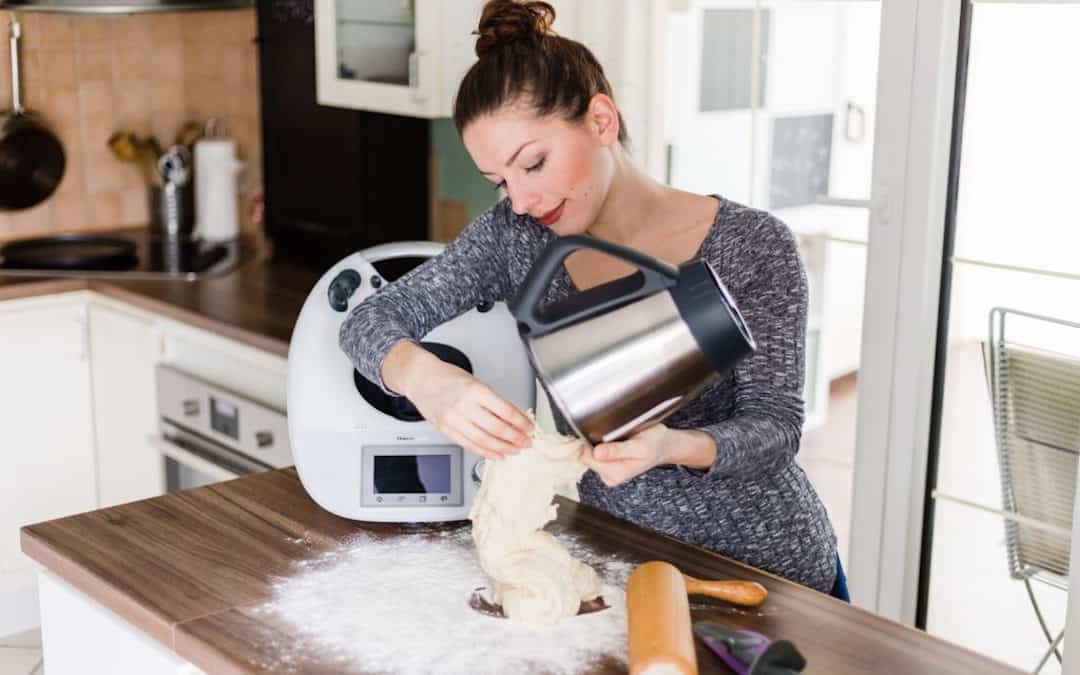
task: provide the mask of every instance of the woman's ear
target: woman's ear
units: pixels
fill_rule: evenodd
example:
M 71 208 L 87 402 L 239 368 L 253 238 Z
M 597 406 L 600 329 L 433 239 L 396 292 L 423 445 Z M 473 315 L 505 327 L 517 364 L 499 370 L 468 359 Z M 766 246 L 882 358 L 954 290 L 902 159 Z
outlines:
M 595 133 L 603 146 L 610 146 L 617 142 L 620 128 L 620 121 L 618 112 L 613 100 L 605 94 L 599 93 L 594 95 L 590 101 L 586 116 L 586 121 L 591 131 Z

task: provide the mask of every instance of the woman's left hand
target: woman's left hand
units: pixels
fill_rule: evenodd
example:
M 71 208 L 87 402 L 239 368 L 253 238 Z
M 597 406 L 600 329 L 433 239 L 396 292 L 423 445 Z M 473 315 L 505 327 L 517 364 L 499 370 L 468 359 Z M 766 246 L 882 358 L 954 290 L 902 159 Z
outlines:
M 660 423 L 644 430 L 624 441 L 599 444 L 582 454 L 582 462 L 596 473 L 607 486 L 612 487 L 619 485 L 657 466 L 664 464 L 681 464 L 697 468 L 708 468 L 716 458 L 716 445 L 706 433 L 693 430 L 673 430 Z
M 644 430 L 624 441 L 599 444 L 582 454 L 582 461 L 589 468 L 596 472 L 605 484 L 610 487 L 621 484 L 654 467 L 668 462 L 668 439 L 673 432 L 665 426 L 657 424 Z

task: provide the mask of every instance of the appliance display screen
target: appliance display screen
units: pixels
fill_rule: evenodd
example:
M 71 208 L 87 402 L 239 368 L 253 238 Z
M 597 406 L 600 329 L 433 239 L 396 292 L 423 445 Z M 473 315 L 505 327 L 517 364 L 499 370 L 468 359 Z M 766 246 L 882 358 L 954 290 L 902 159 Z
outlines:
M 433 455 L 374 455 L 374 485 L 376 494 L 446 494 L 451 492 L 452 479 L 451 472 L 451 456 L 447 454 Z
M 212 397 L 210 397 L 210 421 L 212 429 L 229 437 L 235 440 L 239 440 L 239 409 L 235 404 Z

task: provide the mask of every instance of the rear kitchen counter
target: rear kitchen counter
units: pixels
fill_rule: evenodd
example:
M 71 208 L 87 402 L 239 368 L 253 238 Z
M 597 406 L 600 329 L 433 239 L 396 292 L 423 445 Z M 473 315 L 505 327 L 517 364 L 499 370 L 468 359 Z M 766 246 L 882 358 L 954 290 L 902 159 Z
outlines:
M 142 280 L 111 278 L 66 278 L 46 279 L 0 275 L 0 301 L 82 290 L 88 290 L 123 301 L 137 307 L 189 324 L 279 356 L 287 356 L 289 338 L 301 307 L 321 273 L 289 262 L 277 261 L 261 256 L 222 276 L 202 278 L 196 281 L 170 280 Z
M 360 673 L 366 670 L 329 649 L 324 654 L 294 627 L 263 610 L 282 583 L 349 547 L 362 554 L 359 542 L 394 543 L 442 532 L 467 540 L 467 529 L 445 526 L 405 526 L 354 522 L 331 515 L 309 499 L 293 469 L 281 469 L 205 487 L 24 527 L 21 536 L 23 551 L 50 572 L 192 664 L 211 673 L 303 672 L 308 673 Z M 1010 673 L 1018 671 L 905 626 L 878 617 L 817 592 L 746 567 L 709 552 L 617 520 L 608 515 L 560 498 L 558 520 L 551 529 L 608 559 L 627 565 L 654 559 L 670 561 L 686 573 L 701 578 L 757 580 L 768 588 L 770 597 L 759 609 L 743 610 L 711 599 L 690 598 L 694 621 L 715 620 L 794 642 L 808 660 L 807 673 L 879 672 L 884 673 Z M 409 612 L 417 650 L 425 647 L 425 634 L 436 619 L 423 607 L 397 608 Z M 718 660 L 698 645 L 698 660 L 702 673 L 728 673 Z M 601 662 L 583 670 L 599 673 L 623 672 L 619 665 Z M 433 569 L 420 568 L 407 572 L 419 584 L 432 578 Z M 460 611 L 470 611 L 463 592 Z M 339 595 L 332 602 L 351 602 Z M 460 650 L 476 648 L 466 642 Z

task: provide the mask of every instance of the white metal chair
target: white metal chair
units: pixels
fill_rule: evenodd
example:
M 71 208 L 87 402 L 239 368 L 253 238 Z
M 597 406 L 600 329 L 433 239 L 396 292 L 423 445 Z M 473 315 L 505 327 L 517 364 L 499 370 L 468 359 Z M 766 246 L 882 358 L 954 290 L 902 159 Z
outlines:
M 998 307 L 990 312 L 989 340 L 983 347 L 992 405 L 1001 481 L 1009 572 L 1013 578 L 1023 580 L 1038 620 L 1050 646 L 1034 670 L 1038 673 L 1052 654 L 1061 660 L 1058 648 L 1065 630 L 1052 637 L 1030 583 L 1036 580 L 1067 591 L 1073 507 L 1080 451 L 1080 359 L 1012 340 L 1006 330 L 1008 317 L 1020 317 L 1051 326 L 1056 330 L 1075 328 L 1080 342 L 1080 324 Z

